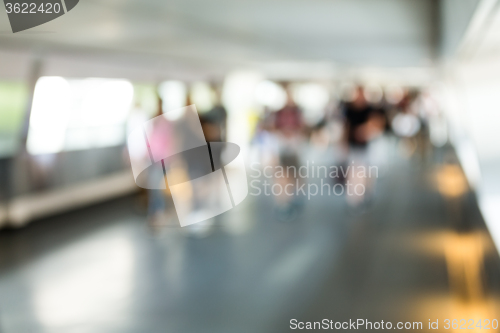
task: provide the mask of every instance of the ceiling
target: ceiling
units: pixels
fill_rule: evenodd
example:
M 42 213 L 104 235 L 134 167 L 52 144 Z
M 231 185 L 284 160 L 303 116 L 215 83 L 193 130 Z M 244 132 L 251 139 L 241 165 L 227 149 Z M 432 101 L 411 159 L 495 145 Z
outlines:
M 476 62 L 484 62 L 490 60 L 497 60 L 500 55 L 500 1 L 496 0 L 483 0 L 478 7 L 478 9 L 472 21 L 471 26 L 461 46 L 459 53 L 461 60 Z
M 229 0 L 81 0 L 77 7 L 60 18 L 38 27 L 12 35 L 5 11 L 0 11 L 0 51 L 28 53 L 43 58 L 60 59 L 47 66 L 63 71 L 65 58 L 67 69 L 77 67 L 70 61 L 79 61 L 85 69 L 85 62 L 89 68 L 98 63 L 111 66 L 134 67 L 138 71 L 148 70 L 152 73 L 181 73 L 185 75 L 203 73 L 207 76 L 221 74 L 236 68 L 258 68 L 267 72 L 277 71 L 285 72 L 291 68 L 322 72 L 333 71 L 337 68 L 364 66 L 369 67 L 424 67 L 432 65 L 437 50 L 439 5 L 437 0 L 247 0 L 240 1 Z

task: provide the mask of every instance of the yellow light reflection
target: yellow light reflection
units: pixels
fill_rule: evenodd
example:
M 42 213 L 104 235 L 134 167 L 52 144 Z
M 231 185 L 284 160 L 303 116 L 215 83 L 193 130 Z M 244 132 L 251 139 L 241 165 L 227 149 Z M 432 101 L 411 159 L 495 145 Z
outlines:
M 454 198 L 458 197 L 462 195 L 466 192 L 468 188 L 467 181 L 461 169 L 458 165 L 448 164 L 444 165 L 437 170 L 435 179 L 439 192 L 443 195 L 450 198 Z

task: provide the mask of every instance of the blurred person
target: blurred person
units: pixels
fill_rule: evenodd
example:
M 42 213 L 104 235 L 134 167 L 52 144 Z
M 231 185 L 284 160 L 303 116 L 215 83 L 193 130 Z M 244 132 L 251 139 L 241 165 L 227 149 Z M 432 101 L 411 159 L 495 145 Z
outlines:
M 354 100 L 345 104 L 344 107 L 344 115 L 346 131 L 346 138 L 349 150 L 353 152 L 357 151 L 364 152 L 367 148 L 370 141 L 381 133 L 384 127 L 385 123 L 383 116 L 379 110 L 373 106 L 369 104 L 364 95 L 362 87 L 357 87 Z
M 406 92 L 398 107 L 398 113 L 392 118 L 391 125 L 393 131 L 400 139 L 399 145 L 400 151 L 404 156 L 409 157 L 417 151 L 418 146 L 423 144 L 423 143 L 418 136 L 422 129 L 421 120 L 419 117 L 415 102 L 418 96 L 418 92 L 415 90 Z
M 207 142 L 206 151 L 196 151 L 201 154 L 183 154 L 182 167 L 185 171 L 187 178 L 191 180 L 196 179 L 213 171 L 214 165 L 220 165 L 222 151 L 216 150 L 212 151 L 210 142 L 218 142 L 222 141 L 223 131 L 227 115 L 223 106 L 220 104 L 220 108 L 215 107 L 204 115 L 198 114 L 199 119 L 205 140 Z M 212 184 L 207 180 L 201 184 L 199 183 L 191 183 L 191 193 L 189 194 L 190 212 L 192 216 L 202 215 L 206 213 L 206 205 L 208 200 L 216 200 L 219 198 L 210 191 L 215 188 L 216 184 Z M 208 236 L 213 230 L 215 219 L 209 218 L 197 223 L 186 226 L 183 230 L 186 235 L 200 238 Z M 179 125 L 183 127 L 182 134 L 188 143 L 190 137 L 195 135 L 192 120 L 186 119 L 181 119 Z M 189 92 L 186 97 L 186 106 L 192 105 Z M 203 157 L 209 158 L 211 161 L 201 161 Z
M 315 123 L 309 123 L 307 130 L 309 139 L 309 143 L 320 152 L 324 151 L 330 147 L 330 144 L 335 142 L 335 133 L 331 133 L 335 130 L 335 113 L 337 109 L 337 104 L 335 98 L 331 98 L 328 104 L 324 106 Z
M 210 141 L 227 141 L 227 112 L 226 108 L 222 105 L 222 88 L 213 83 L 212 88 L 215 94 L 215 104 L 212 108 L 205 116 L 211 122 L 219 127 L 219 136 L 214 140 L 207 140 Z
M 297 170 L 301 166 L 300 155 L 302 146 L 304 142 L 304 132 L 306 128 L 303 118 L 302 111 L 293 99 L 288 83 L 282 83 L 287 95 L 287 101 L 284 107 L 274 114 L 274 129 L 277 139 L 278 156 L 277 161 L 280 166 L 287 171 L 290 166 Z M 295 195 L 289 196 L 283 190 L 282 194 L 276 197 L 276 206 L 278 217 L 283 220 L 292 220 L 297 216 L 300 211 L 302 204 L 302 199 Z M 303 180 L 294 173 L 286 172 L 284 177 L 275 178 L 275 181 L 283 188 L 290 187 L 294 189 L 289 191 L 295 194 L 295 186 Z
M 258 119 L 252 140 L 252 145 L 255 145 L 257 149 L 257 157 L 260 163 L 267 165 L 274 165 L 278 163 L 277 159 L 278 153 L 278 147 L 277 138 L 274 132 L 274 113 L 266 106 Z
M 347 102 L 342 106 L 345 124 L 345 147 L 347 159 L 345 165 L 346 169 L 350 167 L 355 170 L 361 168 L 368 168 L 369 164 L 369 157 L 368 150 L 370 141 L 382 134 L 385 126 L 385 118 L 379 109 L 369 104 L 365 97 L 363 86 L 358 86 L 355 91 L 354 97 L 352 102 Z M 347 196 L 347 201 L 349 205 L 356 207 L 366 201 L 366 195 L 372 189 L 373 185 L 367 177 L 359 177 L 358 172 L 347 172 L 345 181 L 348 186 L 351 185 L 354 187 L 361 185 L 366 190 L 362 195 L 354 193 Z
M 152 147 L 168 156 L 170 151 L 172 150 L 173 139 L 171 135 L 172 133 L 172 127 L 169 121 L 163 115 L 163 100 L 158 96 L 158 109 L 157 114 L 152 118 L 156 118 L 156 120 L 149 136 L 148 149 Z M 151 228 L 155 230 L 164 225 L 167 221 L 165 220 L 166 206 L 166 199 L 163 191 L 158 189 L 150 189 L 148 192 L 148 223 Z M 166 182 L 165 175 L 152 172 L 149 175 L 149 180 L 150 188 L 157 188 L 157 185 L 161 182 Z M 164 165 L 165 170 L 167 173 L 169 167 L 165 162 Z
M 316 148 L 321 150 L 325 150 L 328 146 L 330 142 L 330 135 L 328 127 L 329 123 L 325 115 L 318 123 L 317 123 L 311 128 L 310 139 L 310 143 Z
M 438 103 L 428 91 L 425 90 L 420 92 L 414 104 L 415 110 L 421 122 L 421 129 L 418 136 L 419 147 L 422 163 L 426 163 L 428 160 L 432 145 L 433 144 L 437 147 L 443 146 L 447 140 L 446 117 L 443 115 Z
M 207 113 L 200 116 L 200 121 L 203 132 L 208 145 L 210 145 L 210 151 L 212 162 L 216 165 L 222 165 L 222 156 L 223 150 L 215 148 L 209 143 L 214 142 L 223 142 L 223 130 L 221 125 L 220 118 L 214 117 L 213 114 Z
M 212 85 L 213 88 L 216 95 L 216 102 L 213 108 L 207 112 L 200 115 L 200 120 L 205 138 L 208 143 L 213 142 L 226 142 L 227 124 L 227 112 L 221 101 L 221 93 L 219 87 Z M 222 153 L 224 153 L 219 149 L 211 149 L 211 155 L 215 165 L 220 165 Z M 187 102 L 190 103 L 189 99 Z
M 333 97 L 332 100 L 326 109 L 325 116 L 326 125 L 325 128 L 327 134 L 328 140 L 328 146 L 331 150 L 328 157 L 332 160 L 329 160 L 333 163 L 344 160 L 345 158 L 342 151 L 342 147 L 344 144 L 345 130 L 345 121 L 343 113 L 343 105 Z

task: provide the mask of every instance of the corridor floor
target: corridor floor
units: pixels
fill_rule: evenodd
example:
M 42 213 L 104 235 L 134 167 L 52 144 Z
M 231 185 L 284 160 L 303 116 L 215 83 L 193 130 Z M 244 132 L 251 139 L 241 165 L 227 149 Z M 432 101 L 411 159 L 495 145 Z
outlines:
M 374 322 L 423 322 L 423 331 L 428 331 L 428 323 L 439 320 L 439 331 L 455 331 L 444 329 L 444 319 L 500 319 L 500 261 L 476 204 L 473 193 L 469 192 L 457 198 L 447 198 L 434 183 L 440 163 L 420 164 L 411 159 L 398 161 L 377 183 L 373 200 L 362 212 L 348 208 L 343 197 L 322 196 L 307 201 L 299 217 L 292 221 L 278 221 L 273 210 L 273 200 L 264 196 L 249 196 L 244 203 L 218 219 L 210 235 L 202 238 L 187 234 L 178 228 L 167 228 L 154 235 L 147 229 L 145 215 L 137 210 L 137 197 L 131 196 L 38 221 L 23 229 L 0 231 L 0 333 L 139 332 L 143 333 L 186 332 L 289 332 L 292 318 L 300 322 L 328 320 L 339 322 L 362 319 Z

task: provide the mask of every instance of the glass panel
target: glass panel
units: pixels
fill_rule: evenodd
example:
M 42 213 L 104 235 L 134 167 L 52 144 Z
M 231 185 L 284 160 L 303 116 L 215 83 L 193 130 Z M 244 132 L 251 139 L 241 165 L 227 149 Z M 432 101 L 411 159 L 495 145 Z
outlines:
M 25 114 L 28 92 L 27 86 L 20 82 L 12 82 L 0 81 L 0 157 L 6 157 L 14 154 L 18 148 L 20 139 L 19 136 L 22 126 L 23 118 Z

